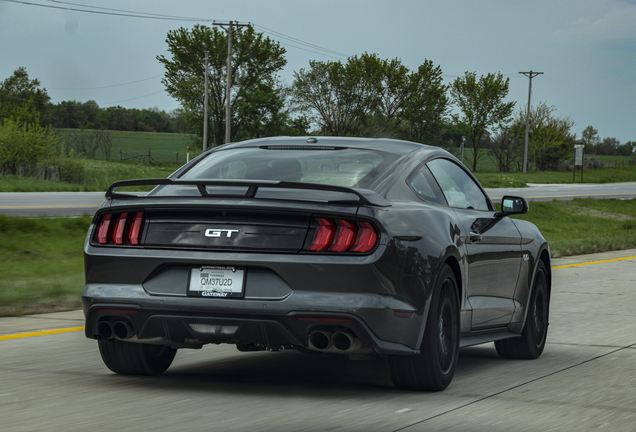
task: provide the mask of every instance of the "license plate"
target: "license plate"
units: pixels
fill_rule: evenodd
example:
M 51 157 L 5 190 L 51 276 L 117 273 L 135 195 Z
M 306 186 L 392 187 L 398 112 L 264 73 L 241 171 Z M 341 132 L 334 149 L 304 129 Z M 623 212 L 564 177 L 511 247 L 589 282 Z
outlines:
M 230 298 L 243 297 L 244 289 L 245 269 L 226 266 L 204 266 L 191 269 L 190 281 L 188 289 L 188 295 L 215 298 Z

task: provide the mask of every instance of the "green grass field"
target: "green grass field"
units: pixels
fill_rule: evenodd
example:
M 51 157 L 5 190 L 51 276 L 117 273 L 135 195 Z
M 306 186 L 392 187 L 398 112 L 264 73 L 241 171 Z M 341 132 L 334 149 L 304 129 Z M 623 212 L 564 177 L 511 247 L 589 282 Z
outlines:
M 50 192 L 73 191 L 105 191 L 111 183 L 120 180 L 147 178 L 165 178 L 177 169 L 177 165 L 167 164 L 159 166 L 153 165 L 149 166 L 130 163 L 109 162 L 98 160 L 79 160 L 85 166 L 86 178 L 84 185 L 73 184 L 64 182 L 48 181 L 31 178 L 24 178 L 16 176 L 10 176 L 0 177 L 0 192 Z M 142 191 L 151 189 L 138 189 Z
M 487 188 L 512 187 L 525 187 L 527 183 L 542 184 L 581 183 L 581 173 L 578 169 L 574 181 L 572 171 L 531 171 L 526 173 L 520 172 L 499 173 L 491 172 L 477 172 L 475 175 L 481 184 Z M 636 181 L 636 166 L 627 165 L 610 168 L 589 169 L 583 171 L 583 183 L 608 183 L 631 182 Z
M 625 249 L 636 247 L 636 206 L 634 200 L 599 200 L 591 199 L 576 199 L 572 201 L 530 202 L 530 211 L 525 215 L 514 217 L 530 221 L 536 225 L 550 244 L 552 256 L 557 257 Z
M 186 150 L 189 145 L 191 159 L 194 154 L 191 141 L 192 137 L 191 135 L 168 133 L 142 132 L 116 131 L 103 131 L 110 136 L 113 144 L 110 156 L 110 161 L 120 161 L 120 151 L 123 158 L 142 154 L 146 156 L 134 160 L 147 160 L 147 153 L 150 148 L 151 157 L 160 163 L 173 163 L 176 165 L 178 153 L 179 166 L 186 162 Z M 57 129 L 62 137 L 62 142 L 66 142 L 69 135 L 76 134 L 83 135 L 89 138 L 95 132 L 91 130 L 67 129 Z M 104 155 L 98 151 L 97 157 L 103 159 Z M 68 150 L 68 144 L 65 144 Z
M 84 284 L 83 265 L 83 247 L 84 239 L 92 218 L 88 216 L 77 218 L 19 218 L 0 215 L 0 315 L 14 315 L 74 309 L 80 306 L 80 295 Z

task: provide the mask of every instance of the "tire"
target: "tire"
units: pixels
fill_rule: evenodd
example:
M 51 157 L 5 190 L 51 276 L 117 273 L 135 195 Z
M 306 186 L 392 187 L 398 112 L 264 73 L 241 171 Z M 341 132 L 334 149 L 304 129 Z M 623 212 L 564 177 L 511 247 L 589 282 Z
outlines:
M 444 264 L 434 291 L 428 316 L 424 335 L 419 354 L 411 355 L 388 355 L 387 359 L 392 381 L 397 388 L 405 390 L 417 390 L 440 391 L 448 387 L 454 375 L 458 358 L 460 331 L 458 290 L 454 273 L 448 265 Z
M 166 346 L 127 342 L 118 340 L 100 340 L 98 343 L 100 353 L 104 363 L 110 370 L 118 374 L 133 375 L 158 375 L 166 371 L 171 364 L 176 354 L 177 350 Z
M 496 341 L 495 345 L 498 355 L 503 358 L 514 359 L 537 359 L 542 353 L 545 346 L 547 334 L 549 315 L 549 290 L 546 269 L 544 263 L 540 260 L 538 265 L 530 298 L 528 305 L 528 310 L 524 327 L 520 337 Z

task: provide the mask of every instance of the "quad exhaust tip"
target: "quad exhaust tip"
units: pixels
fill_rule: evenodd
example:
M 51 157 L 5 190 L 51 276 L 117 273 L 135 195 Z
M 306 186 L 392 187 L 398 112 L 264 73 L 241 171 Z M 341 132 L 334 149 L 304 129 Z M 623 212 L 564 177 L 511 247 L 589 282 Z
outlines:
M 327 330 L 318 330 L 309 334 L 308 340 L 310 349 L 322 352 L 328 352 L 340 354 L 371 354 L 374 350 L 370 347 L 364 347 L 358 338 L 353 333 L 346 331 L 341 331 L 331 332 Z
M 332 343 L 331 339 L 332 337 L 332 332 L 320 331 L 313 331 L 309 336 L 309 340 L 310 346 L 316 349 L 321 350 L 327 350 L 332 347 Z
M 122 340 L 127 340 L 131 338 L 136 335 L 132 327 L 128 322 L 122 321 L 117 321 L 113 323 L 103 320 L 97 323 L 97 331 L 100 337 L 103 339 L 109 340 L 114 338 Z

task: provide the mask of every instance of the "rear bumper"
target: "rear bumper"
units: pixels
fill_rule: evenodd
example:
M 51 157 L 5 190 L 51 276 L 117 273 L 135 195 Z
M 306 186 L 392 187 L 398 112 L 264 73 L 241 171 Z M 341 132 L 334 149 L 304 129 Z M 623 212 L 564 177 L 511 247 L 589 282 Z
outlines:
M 97 324 L 103 321 L 109 323 L 126 322 L 132 330 L 131 341 L 146 343 L 164 344 L 176 347 L 196 347 L 209 343 L 230 343 L 245 347 L 257 347 L 277 350 L 283 348 L 309 348 L 309 334 L 315 331 L 335 332 L 344 331 L 355 336 L 365 348 L 384 354 L 415 354 L 423 329 L 421 316 L 416 313 L 411 306 L 390 296 L 376 294 L 294 291 L 282 299 L 221 299 L 151 294 L 141 285 L 107 284 L 87 284 L 84 288 L 82 299 L 86 320 L 85 333 L 88 338 L 101 339 Z M 414 311 L 410 317 L 397 317 L 396 312 Z

